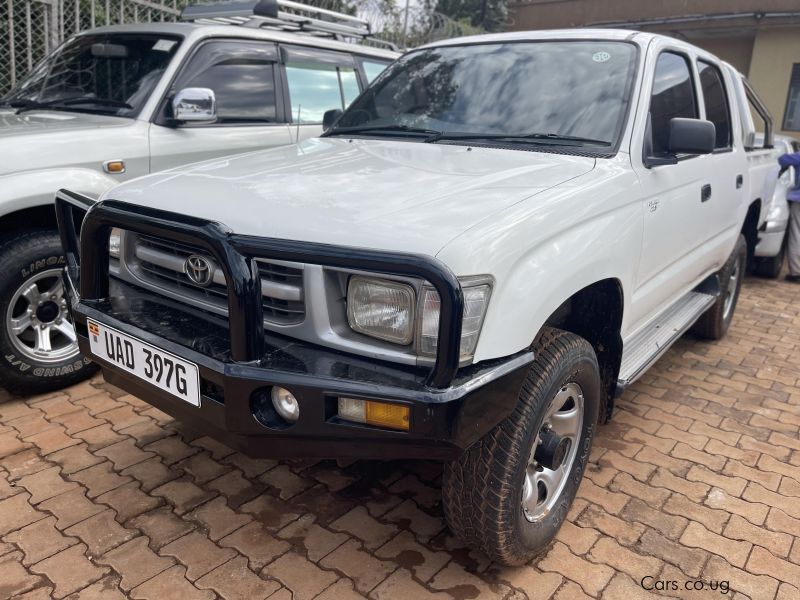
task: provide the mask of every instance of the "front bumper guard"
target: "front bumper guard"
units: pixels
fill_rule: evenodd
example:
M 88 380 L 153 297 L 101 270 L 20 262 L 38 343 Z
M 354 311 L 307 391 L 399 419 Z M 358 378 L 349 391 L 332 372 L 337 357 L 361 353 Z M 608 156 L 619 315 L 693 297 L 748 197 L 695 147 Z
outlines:
M 65 281 L 67 296 L 82 352 L 90 355 L 86 320 L 92 319 L 198 364 L 201 380 L 201 407 L 194 407 L 100 359 L 106 379 L 173 416 L 250 455 L 275 457 L 454 458 L 512 412 L 533 354 L 527 350 L 507 358 L 458 368 L 464 294 L 456 277 L 444 264 L 432 257 L 232 234 L 218 223 L 111 200 L 98 202 L 62 189 L 56 196 L 56 213 L 66 258 Z M 255 257 L 418 278 L 428 281 L 441 295 L 439 342 L 435 364 L 428 371 L 360 357 L 285 338 L 264 330 Z M 223 321 L 109 278 L 108 236 L 113 227 L 203 247 L 222 267 L 228 284 L 228 318 Z M 342 396 L 402 403 L 410 406 L 411 426 L 406 433 L 340 421 L 336 415 L 336 399 Z M 300 403 L 300 419 L 288 428 L 272 429 L 256 418 L 258 404 L 271 386 L 287 387 Z M 145 316 L 158 314 L 158 324 L 150 327 Z

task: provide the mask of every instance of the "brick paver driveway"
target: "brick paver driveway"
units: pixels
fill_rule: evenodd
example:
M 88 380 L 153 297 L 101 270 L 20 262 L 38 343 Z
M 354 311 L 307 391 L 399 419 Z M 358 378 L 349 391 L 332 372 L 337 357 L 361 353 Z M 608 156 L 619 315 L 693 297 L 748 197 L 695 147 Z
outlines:
M 785 283 L 748 280 L 730 336 L 720 345 L 685 339 L 623 397 L 613 423 L 601 428 L 589 470 L 569 519 L 551 550 L 532 565 L 516 569 L 499 568 L 458 543 L 444 527 L 439 500 L 440 467 L 434 463 L 352 463 L 251 460 L 185 428 L 160 412 L 96 379 L 58 394 L 0 403 L 0 597 L 153 598 L 341 599 L 508 598 L 646 598 L 639 581 L 686 598 L 720 597 L 720 591 L 685 591 L 697 581 L 729 582 L 728 597 L 800 599 L 800 549 L 800 288 Z

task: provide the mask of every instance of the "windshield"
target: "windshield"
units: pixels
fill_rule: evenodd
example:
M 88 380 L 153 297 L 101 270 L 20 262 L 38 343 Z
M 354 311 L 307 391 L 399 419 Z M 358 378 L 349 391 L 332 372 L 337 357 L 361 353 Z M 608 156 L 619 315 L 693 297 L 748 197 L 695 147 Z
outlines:
M 150 34 L 104 34 L 79 36 L 70 40 L 48 57 L 1 101 L 5 105 L 21 108 L 36 108 L 44 105 L 55 110 L 67 110 L 130 117 L 136 116 L 166 69 L 179 44 L 179 37 Z
M 391 65 L 342 115 L 328 136 L 363 130 L 359 135 L 391 135 L 428 141 L 452 139 L 503 139 L 503 144 L 517 140 L 533 143 L 589 146 L 604 152 L 616 146 L 627 113 L 637 54 L 635 46 L 621 42 L 595 41 L 542 41 L 435 47 L 409 53 Z

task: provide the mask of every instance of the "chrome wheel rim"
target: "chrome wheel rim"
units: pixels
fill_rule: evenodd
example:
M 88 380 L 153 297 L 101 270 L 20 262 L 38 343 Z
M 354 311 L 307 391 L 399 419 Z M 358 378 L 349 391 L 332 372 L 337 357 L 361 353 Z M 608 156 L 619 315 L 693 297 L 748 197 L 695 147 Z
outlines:
M 522 497 L 522 509 L 526 519 L 532 523 L 546 518 L 554 508 L 566 484 L 578 453 L 580 433 L 582 428 L 584 409 L 584 398 L 582 388 L 576 383 L 568 383 L 559 389 L 547 407 L 541 426 L 530 454 L 526 468 Z M 544 437 L 553 433 L 569 440 L 569 449 L 560 465 L 555 470 L 545 466 L 535 457 Z
M 725 298 L 723 308 L 723 317 L 726 321 L 732 312 L 736 298 L 739 282 L 741 275 L 741 258 L 737 258 L 735 262 L 729 278 L 728 285 L 725 294 Z
M 6 317 L 6 325 L 11 343 L 25 358 L 47 364 L 59 363 L 78 355 L 79 351 L 75 332 L 68 313 L 60 269 L 56 268 L 40 272 L 23 283 L 13 295 L 8 307 Z

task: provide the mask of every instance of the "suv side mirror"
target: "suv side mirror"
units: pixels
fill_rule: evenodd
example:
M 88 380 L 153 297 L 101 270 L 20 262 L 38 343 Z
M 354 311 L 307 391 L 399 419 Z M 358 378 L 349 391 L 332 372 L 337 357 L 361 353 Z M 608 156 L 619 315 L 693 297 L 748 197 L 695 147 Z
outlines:
M 330 129 L 335 122 L 343 113 L 342 109 L 332 109 L 325 112 L 323 116 L 323 129 L 326 131 Z
M 172 108 L 173 120 L 181 122 L 206 123 L 214 122 L 217 118 L 215 92 L 208 88 L 195 88 L 191 87 L 180 90 L 174 97 L 172 101 Z
M 673 154 L 709 154 L 714 151 L 716 136 L 715 125 L 710 121 L 688 118 L 672 118 L 670 122 L 669 151 Z

